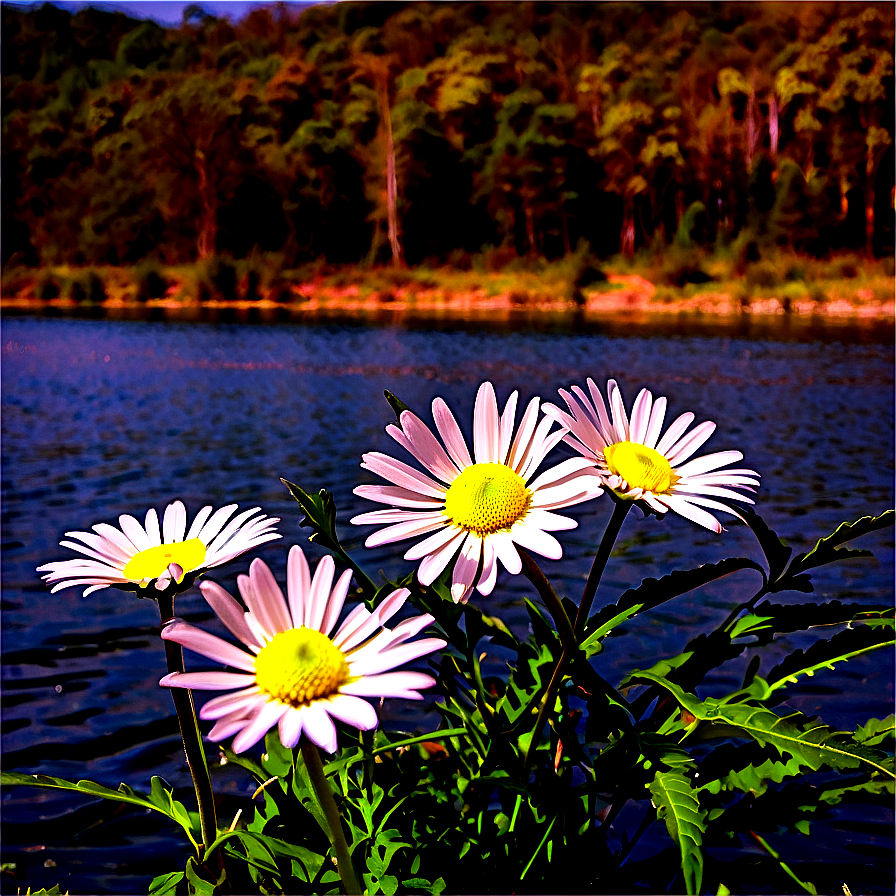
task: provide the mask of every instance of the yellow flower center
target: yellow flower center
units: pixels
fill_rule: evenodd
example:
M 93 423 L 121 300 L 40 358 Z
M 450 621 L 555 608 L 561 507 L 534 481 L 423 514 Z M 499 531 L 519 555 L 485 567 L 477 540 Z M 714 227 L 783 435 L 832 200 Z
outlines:
M 189 540 L 172 544 L 159 545 L 139 552 L 130 559 L 124 568 L 123 574 L 126 579 L 137 582 L 156 578 L 164 572 L 171 563 L 176 563 L 186 572 L 193 571 L 204 564 L 206 556 L 206 546 L 200 539 L 194 538 Z
M 608 468 L 611 472 L 620 476 L 630 485 L 657 494 L 668 493 L 680 478 L 674 473 L 668 460 L 656 450 L 641 444 L 625 441 L 608 446 L 604 452 Z
M 465 468 L 450 485 L 445 498 L 445 513 L 454 524 L 466 530 L 482 535 L 489 534 L 508 528 L 524 516 L 529 507 L 531 496 L 522 478 L 510 468 L 502 464 L 490 463 L 478 463 Z
M 313 700 L 333 694 L 349 677 L 348 665 L 343 654 L 326 635 L 313 629 L 302 627 L 277 634 L 257 655 L 255 664 L 256 685 L 271 696 L 296 708 Z

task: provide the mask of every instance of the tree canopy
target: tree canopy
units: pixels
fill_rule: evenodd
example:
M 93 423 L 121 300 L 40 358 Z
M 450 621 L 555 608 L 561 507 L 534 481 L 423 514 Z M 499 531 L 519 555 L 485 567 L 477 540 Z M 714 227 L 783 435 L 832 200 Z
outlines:
M 715 244 L 743 240 L 816 254 L 847 247 L 878 255 L 893 249 L 894 9 L 887 3 L 421 3 L 345 2 L 334 5 L 259 7 L 234 25 L 191 7 L 178 28 L 167 28 L 89 7 L 74 14 L 47 4 L 36 9 L 2 6 L 3 198 L 2 260 L 28 264 L 132 264 L 148 257 L 171 265 L 225 253 L 278 252 L 289 266 L 320 257 L 331 262 L 449 263 L 492 247 L 513 255 L 559 257 L 584 241 L 599 257 L 678 240 Z

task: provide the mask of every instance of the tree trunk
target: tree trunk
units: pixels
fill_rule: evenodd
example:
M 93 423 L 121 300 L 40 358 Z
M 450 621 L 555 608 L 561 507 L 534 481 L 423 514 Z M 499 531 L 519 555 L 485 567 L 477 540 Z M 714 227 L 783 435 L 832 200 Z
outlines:
M 534 216 L 530 203 L 525 201 L 524 206 L 525 225 L 528 247 L 528 255 L 533 258 L 537 256 L 537 248 L 534 224 Z
M 208 163 L 206 155 L 202 150 L 197 148 L 194 153 L 194 163 L 198 181 L 198 188 L 201 205 L 200 227 L 197 244 L 197 253 L 199 261 L 213 256 L 216 249 L 216 204 L 213 190 L 210 185 L 208 175 Z
M 635 243 L 635 228 L 634 205 L 631 197 L 626 197 L 624 201 L 623 220 L 620 243 L 620 252 L 628 257 L 633 256 Z
M 875 165 L 871 150 L 868 150 L 866 158 L 865 187 L 865 255 L 871 260 L 874 256 L 874 242 L 875 220 L 874 206 L 875 200 Z
M 394 267 L 403 267 L 403 262 L 401 245 L 399 238 L 397 216 L 397 185 L 395 151 L 391 122 L 391 113 L 388 95 L 388 86 L 381 81 L 380 96 L 381 115 L 385 130 L 386 152 L 387 208 L 388 237 L 392 254 L 392 262 Z

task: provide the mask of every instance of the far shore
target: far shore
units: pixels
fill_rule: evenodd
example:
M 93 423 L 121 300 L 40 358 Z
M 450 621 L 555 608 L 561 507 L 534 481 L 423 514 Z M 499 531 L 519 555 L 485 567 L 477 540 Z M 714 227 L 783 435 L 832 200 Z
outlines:
M 89 308 L 93 314 L 125 314 L 158 309 L 156 313 L 210 310 L 258 311 L 288 310 L 291 318 L 389 314 L 454 318 L 497 319 L 520 315 L 554 315 L 574 312 L 585 317 L 664 315 L 727 318 L 749 316 L 852 320 L 885 323 L 896 320 L 896 303 L 891 285 L 869 287 L 842 281 L 821 296 L 798 295 L 789 284 L 763 289 L 759 295 L 750 295 L 730 281 L 676 290 L 660 288 L 638 274 L 606 272 L 604 281 L 575 290 L 567 283 L 527 274 L 510 277 L 501 273 L 454 272 L 445 276 L 426 276 L 416 271 L 373 270 L 292 280 L 280 279 L 274 287 L 253 286 L 254 298 L 247 298 L 245 281 L 234 283 L 231 298 L 191 289 L 187 276 L 170 275 L 161 296 L 138 298 L 132 269 L 103 269 L 104 296 L 98 300 L 85 294 L 40 295 L 40 273 L 5 283 L 0 308 L 3 312 L 65 314 Z M 68 278 L 77 278 L 77 269 L 66 269 Z

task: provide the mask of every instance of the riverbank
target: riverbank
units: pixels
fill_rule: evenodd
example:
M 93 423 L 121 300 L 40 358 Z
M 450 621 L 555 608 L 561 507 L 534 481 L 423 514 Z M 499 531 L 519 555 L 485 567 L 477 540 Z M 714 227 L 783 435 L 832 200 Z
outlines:
M 62 268 L 4 273 L 2 311 L 16 313 L 66 313 L 82 308 L 115 316 L 144 309 L 190 316 L 191 310 L 287 311 L 291 317 L 389 313 L 447 317 L 504 317 L 521 313 L 553 315 L 575 311 L 583 316 L 634 315 L 685 315 L 728 318 L 739 316 L 847 319 L 886 322 L 895 319 L 893 279 L 884 261 L 861 267 L 841 262 L 831 276 L 791 276 L 778 283 L 772 273 L 759 278 L 754 269 L 739 278 L 722 270 L 702 282 L 677 285 L 655 281 L 671 279 L 661 271 L 638 272 L 565 263 L 543 264 L 540 270 L 463 271 L 447 268 L 369 269 L 354 267 L 326 270 L 270 271 L 262 264 L 215 259 L 203 265 L 125 268 Z

